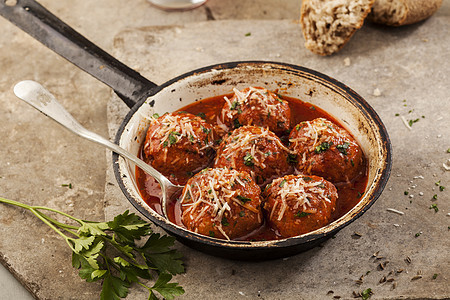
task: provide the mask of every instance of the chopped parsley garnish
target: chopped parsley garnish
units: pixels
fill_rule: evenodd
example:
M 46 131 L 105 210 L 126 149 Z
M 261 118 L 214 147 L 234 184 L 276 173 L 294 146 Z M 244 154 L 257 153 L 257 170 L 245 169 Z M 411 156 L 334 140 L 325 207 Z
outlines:
M 435 194 L 435 196 L 434 194 L 432 198 L 435 200 L 437 199 L 437 194 Z
M 244 35 L 246 36 L 251 36 L 251 32 L 249 32 Z
M 168 136 L 169 145 L 171 145 L 175 144 L 178 140 L 177 136 L 181 136 L 181 133 L 174 131 L 172 132 L 170 132 Z
M 247 166 L 254 166 L 253 157 L 250 153 L 247 152 L 243 159 L 244 159 L 244 164 Z
M 287 181 L 288 180 L 284 179 L 280 182 L 279 187 L 283 187 L 284 185 Z
M 210 238 L 211 237 L 215 237 L 215 232 L 210 230 L 209 233 Z
M 206 114 L 202 112 L 199 113 L 195 115 L 197 116 L 205 120 L 206 120 Z
M 301 124 L 297 124 L 295 128 L 296 128 L 297 132 L 298 131 L 303 127 L 299 125 Z
M 222 225 L 225 226 L 229 226 L 229 223 L 226 217 L 224 216 L 223 215 L 221 222 Z
M 239 121 L 238 119 L 234 119 L 233 122 L 234 128 L 236 129 L 242 126 Z
M 236 198 L 241 201 L 241 202 L 245 204 L 245 203 L 250 201 L 253 199 L 250 199 L 250 198 L 239 195 L 237 195 Z
M 151 116 L 156 119 L 160 117 L 158 113 L 155 113 Z
M 361 292 L 361 296 L 362 300 L 366 300 L 370 298 L 373 293 L 371 289 L 372 288 L 369 288 Z
M 299 161 L 297 160 L 297 156 L 298 155 L 294 154 L 289 153 L 287 158 L 287 162 L 291 164 L 295 164 Z
M 344 154 L 345 155 L 349 154 L 347 152 L 347 151 L 350 145 L 350 143 L 349 142 L 345 142 L 345 143 L 341 145 L 337 145 L 336 147 L 340 153 Z
M 206 128 L 202 126 L 202 130 L 204 133 L 209 134 L 211 131 L 211 129 Z
M 439 211 L 437 204 L 433 204 L 428 208 L 430 209 L 434 209 L 436 213 L 437 212 Z
M 417 119 L 411 120 L 408 121 L 409 126 L 411 127 L 412 125 L 420 120 L 418 117 Z
M 404 191 L 404 195 L 408 195 L 410 193 L 408 191 Z
M 63 184 L 60 186 L 65 187 L 69 187 L 67 188 L 72 189 L 72 184 L 70 183 L 68 184 Z
M 423 232 L 419 232 L 415 234 L 415 237 L 419 237 L 422 233 Z
M 325 151 L 329 149 L 331 145 L 331 143 L 325 142 L 323 142 L 323 143 L 315 148 L 315 153 L 320 153 Z
M 311 214 L 312 213 L 307 213 L 303 211 L 300 212 L 300 211 L 296 213 L 295 216 L 298 217 L 298 218 L 307 216 Z
M 240 217 L 244 217 L 245 216 L 245 212 L 244 211 L 240 211 L 239 214 Z
M 231 104 L 230 108 L 231 110 L 235 110 L 240 104 L 238 101 L 233 101 Z

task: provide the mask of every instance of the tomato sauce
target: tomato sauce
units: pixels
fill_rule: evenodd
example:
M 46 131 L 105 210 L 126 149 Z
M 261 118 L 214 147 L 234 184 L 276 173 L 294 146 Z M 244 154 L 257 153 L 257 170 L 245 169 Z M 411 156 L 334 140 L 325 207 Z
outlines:
M 336 208 L 332 215 L 332 221 L 336 220 L 352 209 L 360 200 L 366 188 L 368 180 L 367 171 L 367 163 L 365 163 L 362 171 L 362 175 L 350 182 L 335 184 L 339 196 L 336 203 Z M 309 121 L 318 118 L 325 118 L 343 127 L 336 119 L 323 110 L 309 103 L 295 98 L 279 95 L 281 99 L 288 101 L 291 112 L 291 130 L 299 123 L 303 121 Z M 210 97 L 209 98 L 195 102 L 179 110 L 202 116 L 208 122 L 213 125 L 217 125 L 217 119 L 225 103 L 224 96 L 231 98 L 233 94 Z M 136 178 L 139 190 L 144 201 L 157 213 L 162 214 L 160 199 L 161 191 L 157 182 L 150 176 L 143 172 L 140 168 L 136 167 Z M 263 225 L 261 228 L 245 237 L 239 239 L 242 240 L 250 240 L 255 241 L 280 239 L 280 237 L 269 226 Z M 181 210 L 179 202 L 173 199 L 168 205 L 167 211 L 169 220 L 178 225 L 183 226 L 181 219 Z M 282 141 L 287 141 L 288 136 L 281 137 Z M 143 157 L 141 148 L 140 156 Z

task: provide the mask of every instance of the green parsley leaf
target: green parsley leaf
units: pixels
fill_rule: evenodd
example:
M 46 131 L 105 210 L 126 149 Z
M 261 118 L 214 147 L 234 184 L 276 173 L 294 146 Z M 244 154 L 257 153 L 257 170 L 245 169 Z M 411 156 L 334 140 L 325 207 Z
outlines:
M 179 133 L 175 131 L 174 132 L 170 132 L 168 136 L 168 140 L 170 145 L 171 145 L 175 144 L 178 140 L 177 136 L 181 136 L 181 133 Z
M 184 294 L 184 292 L 183 288 L 176 283 L 170 283 L 168 282 L 172 279 L 172 275 L 165 273 L 161 273 L 158 279 L 152 287 L 152 294 L 154 292 L 153 291 L 157 291 L 164 299 L 171 300 L 175 298 L 175 296 L 179 296 L 183 294 Z
M 106 300 L 123 298 L 127 296 L 132 283 L 136 283 L 149 290 L 149 299 L 157 299 L 155 292 L 169 300 L 184 293 L 183 289 L 176 283 L 169 283 L 173 275 L 183 273 L 185 269 L 181 260 L 182 255 L 176 250 L 171 249 L 174 243 L 175 238 L 156 234 L 152 232 L 149 224 L 136 215 L 127 211 L 115 217 L 113 221 L 105 222 L 93 222 L 79 219 L 54 209 L 38 206 L 30 206 L 16 201 L 0 198 L 0 202 L 17 206 L 31 211 L 42 220 L 51 226 L 53 230 L 63 237 L 72 250 L 72 266 L 79 270 L 79 276 L 89 282 L 102 280 L 102 290 L 99 297 Z M 50 211 L 68 218 L 73 222 L 78 223 L 78 226 L 64 224 L 46 215 L 43 211 Z M 154 278 L 155 282 L 151 287 L 147 286 L 143 280 L 150 280 Z M 148 238 L 142 247 L 135 242 L 144 238 Z
M 297 156 L 298 155 L 294 154 L 289 153 L 287 158 L 287 162 L 290 164 L 296 164 L 298 163 Z
M 106 277 L 103 282 L 102 291 L 100 297 L 101 300 L 108 300 L 112 299 L 115 300 L 119 300 L 120 298 L 124 298 L 126 297 L 128 293 L 128 289 L 130 285 L 126 282 L 117 277 L 112 275 L 109 273 Z
M 323 143 L 315 148 L 315 153 L 317 153 L 318 154 L 327 150 L 330 148 L 331 144 L 327 142 L 323 142 Z
M 244 165 L 249 166 L 254 166 L 253 157 L 249 152 L 247 152 L 243 159 L 244 159 Z
M 366 300 L 370 298 L 373 293 L 371 288 L 369 288 L 361 292 L 361 296 L 362 300 Z
M 241 202 L 245 204 L 247 202 L 251 201 L 252 199 L 239 195 L 237 195 L 236 198 L 241 201 Z
M 287 181 L 288 180 L 284 179 L 280 182 L 279 187 L 283 187 L 284 185 Z
M 411 120 L 408 121 L 409 126 L 411 127 L 412 125 L 420 120 L 418 117 L 417 119 Z
M 222 225 L 225 226 L 229 226 L 229 224 L 228 219 L 224 216 L 223 215 L 221 222 Z
M 298 212 L 294 215 L 299 218 L 307 216 L 311 214 L 312 213 L 308 213 L 301 211 Z
M 201 112 L 195 115 L 197 116 L 205 120 L 206 120 L 206 114 L 203 112 Z
M 239 121 L 238 119 L 234 119 L 233 122 L 234 129 L 236 129 L 242 126 Z
M 340 153 L 344 154 L 345 155 L 349 154 L 347 152 L 347 151 L 350 145 L 350 143 L 349 142 L 345 142 L 345 143 L 341 145 L 337 145 L 336 147 Z
M 437 204 L 433 204 L 428 208 L 430 209 L 434 209 L 436 213 L 437 212 L 439 211 Z
M 231 103 L 230 110 L 235 110 L 240 104 L 238 101 L 234 101 Z

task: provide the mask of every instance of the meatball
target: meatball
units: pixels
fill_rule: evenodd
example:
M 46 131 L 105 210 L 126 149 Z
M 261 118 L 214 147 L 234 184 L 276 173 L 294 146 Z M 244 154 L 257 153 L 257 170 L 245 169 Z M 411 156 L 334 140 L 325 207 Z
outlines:
M 229 240 L 244 237 L 260 227 L 263 221 L 259 186 L 253 181 L 247 172 L 241 172 L 224 168 L 208 168 L 195 175 L 189 180 L 184 188 L 180 199 L 182 214 L 181 220 L 187 229 L 200 234 Z
M 226 102 L 221 113 L 221 117 L 224 124 L 229 128 L 234 129 L 244 125 L 249 125 L 267 127 L 273 132 L 281 136 L 287 134 L 290 128 L 290 109 L 287 101 L 281 99 L 274 93 L 263 88 L 257 87 L 250 87 L 240 91 L 235 88 L 233 90 L 235 93 L 231 99 L 225 98 Z
M 144 159 L 156 169 L 166 176 L 174 183 L 179 184 L 183 184 L 195 173 L 206 167 L 211 162 L 214 157 L 215 152 L 214 150 L 215 134 L 213 127 L 202 119 L 189 113 L 178 112 L 152 117 L 143 148 Z
M 242 126 L 234 131 L 223 139 L 219 146 L 214 164 L 215 167 L 226 167 L 248 172 L 257 184 L 264 184 L 276 177 L 283 176 L 293 169 L 288 161 L 290 161 L 289 150 L 274 133 L 264 128 L 252 126 Z
M 336 200 L 338 196 L 335 186 L 321 177 L 316 176 L 296 175 L 287 175 L 287 176 L 275 179 L 271 184 L 267 186 L 264 192 L 266 199 L 264 206 L 264 211 L 269 224 L 281 237 L 285 238 L 300 235 L 317 229 L 324 226 L 330 222 L 332 212 L 335 210 Z
M 357 177 L 363 171 L 363 154 L 361 148 L 354 139 L 347 131 L 335 124 L 323 118 L 318 118 L 311 121 L 300 122 L 291 132 L 289 137 L 290 145 L 290 149 L 297 154 L 297 168 L 300 173 L 320 176 L 334 183 L 347 182 Z

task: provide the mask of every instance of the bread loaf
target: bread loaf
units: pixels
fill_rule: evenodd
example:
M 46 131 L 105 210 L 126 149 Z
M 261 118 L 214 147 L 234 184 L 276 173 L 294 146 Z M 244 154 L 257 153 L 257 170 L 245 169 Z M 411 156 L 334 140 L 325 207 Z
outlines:
M 340 50 L 349 40 L 352 36 L 363 24 L 366 17 L 369 13 L 375 0 L 304 0 L 302 1 L 300 22 L 305 40 L 305 47 L 315 53 L 321 55 L 330 55 Z
M 442 0 L 376 0 L 374 4 L 371 12 L 368 17 L 372 22 L 393 26 L 409 25 L 423 20 L 429 17 L 438 10 L 442 3 Z

